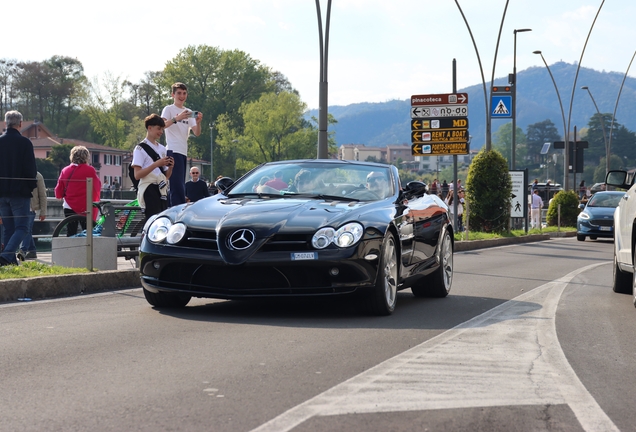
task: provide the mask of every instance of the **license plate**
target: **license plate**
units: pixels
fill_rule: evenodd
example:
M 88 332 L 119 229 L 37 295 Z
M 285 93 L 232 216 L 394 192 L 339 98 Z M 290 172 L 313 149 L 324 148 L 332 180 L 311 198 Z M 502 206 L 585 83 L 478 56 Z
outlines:
M 601 226 L 600 229 L 602 231 L 611 231 L 612 229 L 612 227 Z
M 318 254 L 315 252 L 310 252 L 306 253 L 292 253 L 291 256 L 291 260 L 314 260 L 318 259 Z

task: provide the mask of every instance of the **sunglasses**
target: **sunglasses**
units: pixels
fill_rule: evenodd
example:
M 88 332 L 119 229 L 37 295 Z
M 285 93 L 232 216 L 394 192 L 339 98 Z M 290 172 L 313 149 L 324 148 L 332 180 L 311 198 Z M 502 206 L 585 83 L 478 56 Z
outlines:
M 198 175 L 200 173 L 198 172 L 191 172 L 191 174 L 193 174 L 194 176 L 194 174 Z

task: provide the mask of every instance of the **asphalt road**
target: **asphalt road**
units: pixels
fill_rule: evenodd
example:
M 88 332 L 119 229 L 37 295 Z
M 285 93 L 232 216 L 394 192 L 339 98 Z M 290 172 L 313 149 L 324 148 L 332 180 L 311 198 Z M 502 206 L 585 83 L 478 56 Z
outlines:
M 194 299 L 185 310 L 162 312 L 150 308 L 139 289 L 63 299 L 0 305 L 0 431 L 120 431 L 124 430 L 235 431 L 365 431 L 464 430 L 469 431 L 604 430 L 633 430 L 636 420 L 632 402 L 636 396 L 636 340 L 636 314 L 631 297 L 611 292 L 612 243 L 608 241 L 581 242 L 570 238 L 457 253 L 452 293 L 446 299 L 415 299 L 408 290 L 400 293 L 395 314 L 389 317 L 369 317 L 351 300 L 240 302 Z

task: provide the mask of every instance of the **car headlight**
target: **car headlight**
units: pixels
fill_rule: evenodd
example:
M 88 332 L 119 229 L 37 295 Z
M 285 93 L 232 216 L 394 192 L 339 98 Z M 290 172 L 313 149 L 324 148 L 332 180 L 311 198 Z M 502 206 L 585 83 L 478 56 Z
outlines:
M 350 223 L 345 225 L 336 231 L 336 235 L 334 241 L 334 243 L 340 247 L 347 247 L 351 246 L 356 243 L 362 238 L 363 232 L 363 227 L 358 223 Z
M 330 227 L 325 227 L 327 228 L 322 228 L 316 232 L 312 238 L 312 246 L 317 249 L 324 249 L 331 244 L 335 236 L 335 230 Z
M 147 231 L 147 237 L 151 242 L 155 243 L 159 243 L 164 241 L 168 235 L 169 231 L 173 224 L 167 217 L 161 217 L 154 220 L 150 225 Z
M 177 223 L 172 225 L 169 229 L 167 234 L 166 241 L 170 244 L 175 244 L 179 242 L 185 236 L 186 230 L 186 226 L 182 223 Z
M 363 232 L 363 228 L 361 224 L 357 223 L 349 223 L 337 230 L 330 227 L 325 227 L 318 230 L 312 238 L 312 246 L 317 249 L 323 249 L 327 247 L 332 243 L 343 248 L 351 246 L 358 242 L 362 238 Z
M 581 212 L 580 214 L 579 212 L 578 218 L 586 220 L 588 220 L 590 219 L 590 215 L 585 212 Z

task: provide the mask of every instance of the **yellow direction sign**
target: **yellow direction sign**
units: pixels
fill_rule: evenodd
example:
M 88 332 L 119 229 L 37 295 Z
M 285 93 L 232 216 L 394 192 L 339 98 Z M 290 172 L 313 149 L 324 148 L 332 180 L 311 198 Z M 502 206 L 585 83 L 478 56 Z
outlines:
M 458 142 L 434 142 L 430 143 L 416 143 L 412 145 L 412 156 L 425 156 L 448 155 L 464 155 L 469 154 L 469 147 L 468 143 Z
M 421 142 L 425 143 L 432 142 L 467 142 L 468 138 L 468 129 L 432 129 L 428 130 L 420 130 L 412 131 L 412 143 Z

